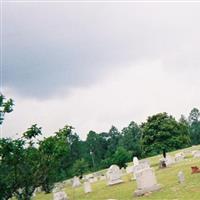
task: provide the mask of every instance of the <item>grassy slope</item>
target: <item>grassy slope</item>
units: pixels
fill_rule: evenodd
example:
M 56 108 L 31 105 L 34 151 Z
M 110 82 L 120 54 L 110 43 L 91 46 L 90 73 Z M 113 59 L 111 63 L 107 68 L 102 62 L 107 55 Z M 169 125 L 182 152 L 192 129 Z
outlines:
M 83 187 L 81 187 L 74 189 L 70 186 L 66 186 L 65 190 L 71 200 L 104 200 L 108 199 L 127 200 L 137 199 L 142 200 L 152 200 L 156 199 L 161 200 L 200 200 L 200 174 L 195 174 L 191 175 L 191 166 L 196 165 L 200 167 L 200 159 L 195 159 L 191 156 L 187 156 L 185 160 L 175 164 L 168 168 L 162 170 L 158 169 L 159 156 L 154 157 L 148 158 L 150 160 L 151 164 L 154 168 L 156 175 L 158 183 L 162 185 L 161 190 L 147 195 L 142 197 L 133 197 L 133 193 L 136 188 L 136 182 L 131 180 L 132 176 L 130 175 L 125 175 L 123 178 L 125 182 L 118 185 L 111 186 L 107 186 L 105 181 L 99 181 L 92 184 L 93 193 L 88 194 L 84 194 Z M 46 195 L 42 193 L 37 195 L 34 200 L 52 200 L 53 198 L 52 194 Z M 178 182 L 177 175 L 180 170 L 182 170 L 185 176 L 185 184 L 179 184 Z M 199 149 L 200 146 L 196 146 L 189 149 Z M 172 155 L 180 151 L 176 151 L 169 154 Z

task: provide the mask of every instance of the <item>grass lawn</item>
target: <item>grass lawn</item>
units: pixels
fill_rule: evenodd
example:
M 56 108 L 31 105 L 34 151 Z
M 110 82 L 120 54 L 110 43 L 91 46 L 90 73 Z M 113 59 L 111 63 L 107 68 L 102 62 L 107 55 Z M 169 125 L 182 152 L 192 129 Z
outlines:
M 105 181 L 99 181 L 92 184 L 93 193 L 87 194 L 84 193 L 83 187 L 73 189 L 70 185 L 66 185 L 65 191 L 71 200 L 105 200 L 109 199 L 126 200 L 130 200 L 134 199 L 141 200 L 155 200 L 153 199 L 162 200 L 200 200 L 200 174 L 191 174 L 191 166 L 195 166 L 195 165 L 200 167 L 200 158 L 198 159 L 193 158 L 191 155 L 188 155 L 184 161 L 181 161 L 172 165 L 168 168 L 162 169 L 158 169 L 158 164 L 160 156 L 155 156 L 147 159 L 150 161 L 152 167 L 154 168 L 158 183 L 162 186 L 160 190 L 156 192 L 150 193 L 144 196 L 140 197 L 133 197 L 133 193 L 136 188 L 136 181 L 131 180 L 132 174 L 123 176 L 124 183 L 112 186 L 107 186 Z M 53 195 L 51 194 L 38 193 L 34 199 L 35 200 L 53 200 Z M 177 175 L 180 170 L 182 170 L 185 176 L 185 183 L 179 185 Z M 194 147 L 188 148 L 189 150 L 194 149 L 200 149 L 200 146 L 196 146 Z M 179 151 L 168 153 L 173 156 L 176 153 L 181 151 Z

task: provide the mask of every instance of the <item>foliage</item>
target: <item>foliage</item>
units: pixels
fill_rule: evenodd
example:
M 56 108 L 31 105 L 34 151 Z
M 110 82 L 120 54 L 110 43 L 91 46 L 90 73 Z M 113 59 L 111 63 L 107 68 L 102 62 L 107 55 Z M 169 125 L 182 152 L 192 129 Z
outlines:
M 194 108 L 191 112 L 188 120 L 182 115 L 178 123 L 172 116 L 168 116 L 167 113 L 160 113 L 149 117 L 147 121 L 140 126 L 132 121 L 127 127 L 123 128 L 121 132 L 114 126 L 107 132 L 97 133 L 94 131 L 90 131 L 87 136 L 86 141 L 81 140 L 76 132 L 75 134 L 72 126 L 67 125 L 49 137 L 37 140 L 38 136 L 42 135 L 41 128 L 34 124 L 25 132 L 21 138 L 15 140 L 8 138 L 4 138 L 0 139 L 0 199 L 5 200 L 14 197 L 19 200 L 30 200 L 35 188 L 41 186 L 46 193 L 52 192 L 55 182 L 62 181 L 75 175 L 82 177 L 85 172 L 94 171 L 106 168 L 113 164 L 117 164 L 120 168 L 125 167 L 127 162 L 131 160 L 133 156 L 144 157 L 161 153 L 163 148 L 169 151 L 190 146 L 190 136 L 193 144 L 200 144 L 200 113 L 198 109 Z M 6 101 L 4 96 L 0 94 L 0 124 L 3 122 L 4 114 L 12 111 L 13 101 L 10 99 Z
M 200 117 L 200 112 L 197 108 L 193 108 L 190 113 L 189 116 L 188 120 L 191 125 L 193 122 L 198 122 Z
M 88 171 L 88 163 L 83 159 L 79 159 L 81 160 L 76 160 L 72 168 L 73 170 L 73 175 L 76 176 L 80 176 L 78 177 L 82 178 L 83 174 Z
M 130 161 L 131 156 L 129 152 L 125 149 L 122 147 L 118 147 L 118 148 L 114 155 L 113 156 L 113 163 L 117 165 L 121 168 L 123 167 L 125 168 L 127 167 L 126 163 L 129 161 Z
M 43 188 L 46 193 L 50 193 L 53 188 L 55 182 L 60 181 L 64 176 L 66 179 L 66 170 L 69 168 L 67 167 L 68 163 L 67 160 L 69 156 L 69 142 L 68 137 L 71 132 L 72 128 L 73 127 L 67 126 L 63 127 L 65 128 L 59 130 L 56 134 L 57 135 L 46 138 L 42 141 L 40 141 L 39 146 L 40 157 L 42 158 L 40 162 L 40 170 L 42 175 L 40 176 L 42 177 L 41 182 Z
M 31 197 L 35 189 L 39 184 L 39 153 L 37 149 L 32 144 L 27 146 L 27 141 L 24 139 L 17 139 L 15 140 L 2 138 L 0 141 L 0 153 L 1 159 L 0 166 L 1 170 L 0 171 L 0 185 L 1 185 L 0 189 L 1 199 L 7 199 L 13 196 L 20 200 L 29 200 Z M 34 137 L 38 136 L 34 133 Z M 31 139 L 31 137 L 28 138 Z
M 124 147 L 127 151 L 129 151 L 132 157 L 134 156 L 141 157 L 142 152 L 141 151 L 141 135 L 142 135 L 140 127 L 134 122 L 131 122 L 128 127 L 123 128 L 122 131 L 122 136 L 120 141 L 120 145 Z
M 148 118 L 147 122 L 142 124 L 142 129 L 143 133 L 142 138 L 142 145 L 144 156 L 150 156 L 155 155 L 161 153 L 164 147 L 167 151 L 171 151 L 177 149 L 186 147 L 190 145 L 189 131 L 186 125 L 182 123 L 177 122 L 172 116 L 168 116 L 167 113 L 159 113 Z
M 9 113 L 13 111 L 13 107 L 14 103 L 12 99 L 10 99 L 6 100 L 4 96 L 1 94 L 0 95 L 0 126 L 3 122 L 5 113 Z
M 192 144 L 195 145 L 200 144 L 200 112 L 197 108 L 193 108 L 190 113 L 189 116 L 189 130 Z

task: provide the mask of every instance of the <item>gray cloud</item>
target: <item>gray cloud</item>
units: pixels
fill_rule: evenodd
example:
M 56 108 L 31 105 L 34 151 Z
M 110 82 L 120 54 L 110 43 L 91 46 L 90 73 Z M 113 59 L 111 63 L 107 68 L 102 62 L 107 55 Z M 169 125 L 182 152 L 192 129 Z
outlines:
M 196 63 L 190 53 L 198 55 L 199 50 L 199 41 L 195 40 L 200 33 L 199 22 L 200 16 L 199 7 L 188 3 L 171 4 L 163 3 L 151 3 L 147 4 L 131 3 L 19 3 L 5 3 L 4 9 L 3 22 L 4 33 L 3 54 L 4 71 L 3 72 L 3 82 L 4 86 L 9 87 L 22 96 L 29 96 L 39 98 L 44 98 L 50 96 L 61 95 L 63 91 L 68 91 L 75 87 L 85 87 L 94 84 L 106 74 L 109 69 L 115 70 L 119 66 L 123 66 L 125 71 L 130 63 L 150 60 L 163 59 L 165 69 L 169 67 L 179 70 L 183 67 L 190 68 L 199 66 L 198 56 Z

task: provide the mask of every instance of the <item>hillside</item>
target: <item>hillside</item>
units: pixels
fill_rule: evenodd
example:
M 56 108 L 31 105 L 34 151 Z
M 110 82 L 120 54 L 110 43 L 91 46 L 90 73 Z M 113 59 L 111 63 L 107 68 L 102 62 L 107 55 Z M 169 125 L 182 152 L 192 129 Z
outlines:
M 186 152 L 186 158 L 182 161 L 178 162 L 167 168 L 163 169 L 159 169 L 158 166 L 160 155 L 148 158 L 150 162 L 152 167 L 154 168 L 158 183 L 162 185 L 161 190 L 153 193 L 150 193 L 144 196 L 140 197 L 133 197 L 133 193 L 136 188 L 136 181 L 131 180 L 132 176 L 131 174 L 125 174 L 123 177 L 124 183 L 117 185 L 111 186 L 107 186 L 105 181 L 99 181 L 92 184 L 93 192 L 89 194 L 85 194 L 82 187 L 76 188 L 72 188 L 71 185 L 66 185 L 64 190 L 67 194 L 71 200 L 104 200 L 108 199 L 127 200 L 135 199 L 146 200 L 162 199 L 169 200 L 196 200 L 200 199 L 200 174 L 191 174 L 191 166 L 200 166 L 200 159 L 193 158 L 190 151 L 200 149 L 200 146 L 193 146 L 193 147 L 177 151 L 171 152 L 170 151 L 169 155 L 173 155 L 178 152 Z M 51 194 L 38 193 L 34 199 L 35 200 L 49 200 L 53 199 L 53 195 Z M 179 185 L 177 175 L 180 170 L 184 172 L 185 178 L 185 183 Z M 133 165 L 130 162 L 129 165 Z

